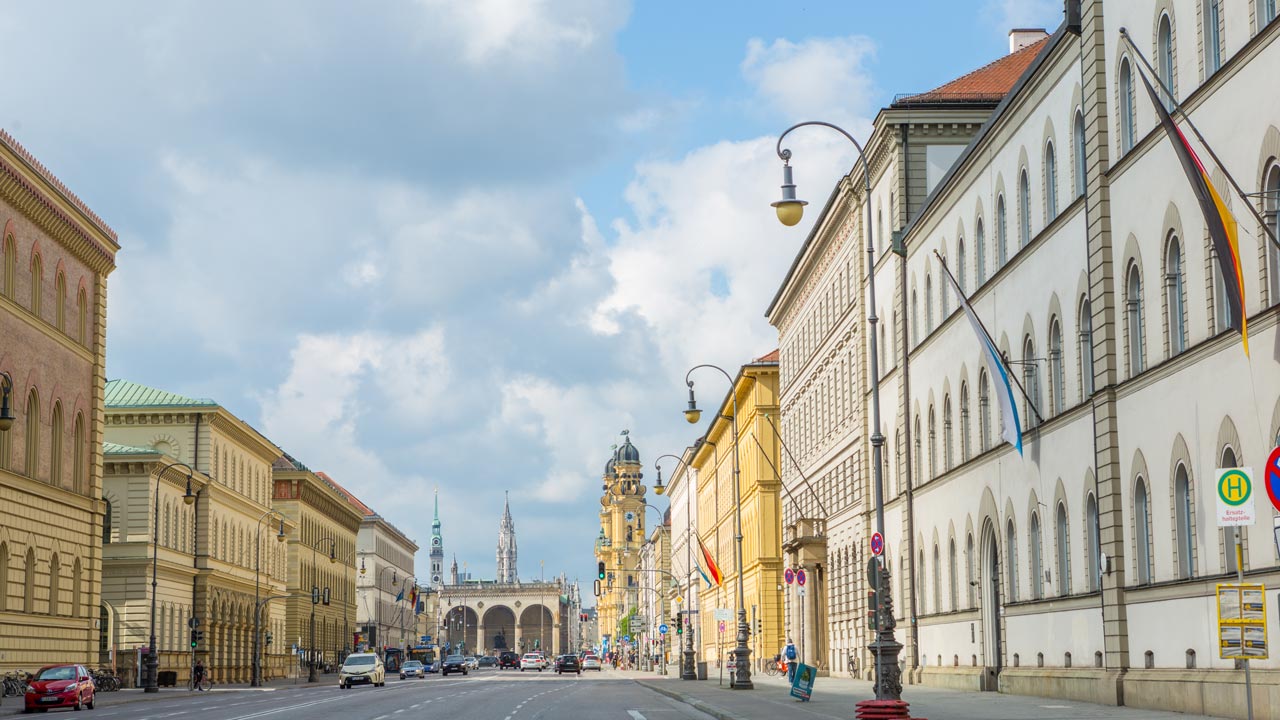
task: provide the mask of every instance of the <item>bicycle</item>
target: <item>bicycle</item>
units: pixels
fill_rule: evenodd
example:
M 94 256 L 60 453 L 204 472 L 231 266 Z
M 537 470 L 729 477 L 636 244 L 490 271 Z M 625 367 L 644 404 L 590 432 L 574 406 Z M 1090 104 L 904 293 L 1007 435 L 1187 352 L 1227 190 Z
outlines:
M 21 671 L 9 672 L 4 676 L 3 685 L 4 688 L 3 695 L 21 697 L 27 693 L 28 689 L 28 680 L 30 675 Z
M 210 691 L 213 686 L 213 682 L 207 673 L 197 681 L 193 676 L 188 682 L 188 687 L 189 691 Z

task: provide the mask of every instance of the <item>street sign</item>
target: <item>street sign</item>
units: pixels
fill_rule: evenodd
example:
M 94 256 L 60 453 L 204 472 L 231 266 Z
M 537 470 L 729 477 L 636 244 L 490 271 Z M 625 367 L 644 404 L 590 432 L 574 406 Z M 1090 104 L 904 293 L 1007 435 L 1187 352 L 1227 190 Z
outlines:
M 1277 447 L 1270 453 L 1264 470 L 1265 474 L 1264 481 L 1268 495 L 1273 506 L 1280 512 L 1280 447 Z
M 787 585 L 793 584 L 795 579 L 795 571 L 789 567 L 784 570 L 784 578 Z
M 806 573 L 802 567 L 801 569 L 797 570 L 796 577 L 796 581 L 799 586 L 803 587 L 806 582 Z
M 425 635 L 421 636 L 421 642 L 425 644 L 429 644 L 431 640 L 431 636 L 429 635 Z
M 714 615 L 713 619 L 719 621 L 728 621 L 733 619 L 733 610 L 726 608 L 716 608 L 714 611 Z
M 683 596 L 677 595 L 675 598 L 675 602 L 678 604 L 683 604 L 684 600 Z
M 196 617 L 189 618 L 188 624 L 189 628 L 194 629 L 200 626 L 200 619 Z
M 718 622 L 718 630 L 721 634 L 725 633 L 726 629 L 726 622 L 722 620 Z
M 1254 525 L 1255 520 L 1255 505 L 1252 494 L 1253 474 L 1251 468 L 1220 468 L 1215 471 L 1218 527 Z
M 871 536 L 871 550 L 873 555 L 878 557 L 882 555 L 884 550 L 884 539 L 881 533 L 877 532 Z
M 632 636 L 628 635 L 624 635 L 622 639 L 625 642 L 630 642 Z
M 1265 601 L 1265 587 L 1260 584 L 1233 583 L 1216 585 L 1220 658 L 1225 659 L 1267 659 L 1269 655 L 1267 640 Z
M 665 624 L 660 624 L 658 629 L 660 634 L 664 635 L 667 634 L 669 627 Z

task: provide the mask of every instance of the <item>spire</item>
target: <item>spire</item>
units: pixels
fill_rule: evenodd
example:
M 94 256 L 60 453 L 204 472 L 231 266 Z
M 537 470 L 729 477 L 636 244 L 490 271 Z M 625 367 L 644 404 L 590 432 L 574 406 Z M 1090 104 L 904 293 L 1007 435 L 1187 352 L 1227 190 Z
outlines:
M 509 501 L 509 493 L 504 492 L 504 508 L 503 515 L 501 520 L 497 550 L 497 581 L 501 583 L 517 583 L 516 558 L 517 554 L 514 522 L 511 515 Z

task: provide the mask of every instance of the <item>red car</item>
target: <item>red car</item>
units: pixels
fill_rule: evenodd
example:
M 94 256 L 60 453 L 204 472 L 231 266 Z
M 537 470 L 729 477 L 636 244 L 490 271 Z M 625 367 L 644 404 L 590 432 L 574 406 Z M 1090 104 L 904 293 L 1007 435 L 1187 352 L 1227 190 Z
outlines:
M 45 666 L 39 670 L 29 684 L 29 689 L 25 696 L 25 712 L 45 711 L 50 708 L 71 708 L 79 710 L 85 707 L 93 710 L 95 702 L 94 686 L 90 672 L 83 666 L 74 664 Z

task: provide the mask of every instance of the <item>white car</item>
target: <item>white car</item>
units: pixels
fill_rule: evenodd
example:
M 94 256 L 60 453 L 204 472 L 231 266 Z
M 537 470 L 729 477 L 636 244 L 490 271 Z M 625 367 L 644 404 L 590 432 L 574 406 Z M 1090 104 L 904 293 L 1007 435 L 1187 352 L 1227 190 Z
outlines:
M 471 669 L 479 669 L 478 658 L 474 656 L 466 656 L 465 661 L 466 659 L 467 666 Z
M 583 657 L 582 664 L 582 670 L 588 670 L 593 669 L 598 671 L 602 671 L 602 664 L 598 656 L 592 654 L 588 654 Z
M 527 669 L 535 669 L 541 672 L 545 666 L 545 662 L 541 655 L 537 653 L 528 653 L 521 657 L 520 668 L 522 672 Z
M 367 684 L 377 687 L 385 686 L 385 668 L 381 659 L 375 653 L 357 653 L 347 657 L 340 669 L 339 676 L 339 688 L 347 689 L 356 684 Z

